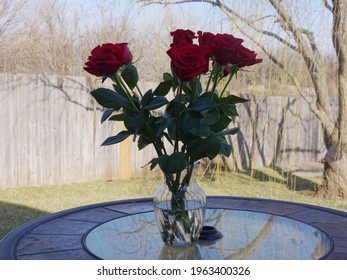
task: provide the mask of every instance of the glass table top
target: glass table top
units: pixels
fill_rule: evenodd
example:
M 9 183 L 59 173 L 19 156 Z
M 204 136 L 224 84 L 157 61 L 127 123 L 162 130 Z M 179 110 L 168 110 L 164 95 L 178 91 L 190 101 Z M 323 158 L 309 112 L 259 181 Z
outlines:
M 216 227 L 224 236 L 220 239 L 213 241 L 199 241 L 197 245 L 186 248 L 174 248 L 166 246 L 162 241 L 155 220 L 154 212 L 142 213 L 119 218 L 100 225 L 93 229 L 85 236 L 84 245 L 89 252 L 101 259 L 111 260 L 116 259 L 126 260 L 135 259 L 147 260 L 166 259 L 190 259 L 194 260 L 201 259 L 217 260 L 226 259 L 268 260 L 273 259 L 279 260 L 284 259 L 319 259 L 328 253 L 332 246 L 330 240 L 326 234 L 314 227 L 292 219 L 264 213 L 223 209 L 206 209 L 205 225 Z

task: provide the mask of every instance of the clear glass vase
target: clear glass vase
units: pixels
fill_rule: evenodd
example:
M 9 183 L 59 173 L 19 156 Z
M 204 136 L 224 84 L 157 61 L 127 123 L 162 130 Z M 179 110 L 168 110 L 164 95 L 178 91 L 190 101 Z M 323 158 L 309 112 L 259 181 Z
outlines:
M 163 241 L 166 245 L 176 247 L 187 247 L 193 245 L 198 241 L 204 223 L 206 204 L 206 194 L 197 184 L 195 180 L 195 172 L 198 165 L 195 164 L 187 167 L 183 172 L 173 175 L 164 174 L 164 183 L 154 194 L 153 200 L 154 202 L 154 210 L 158 227 Z

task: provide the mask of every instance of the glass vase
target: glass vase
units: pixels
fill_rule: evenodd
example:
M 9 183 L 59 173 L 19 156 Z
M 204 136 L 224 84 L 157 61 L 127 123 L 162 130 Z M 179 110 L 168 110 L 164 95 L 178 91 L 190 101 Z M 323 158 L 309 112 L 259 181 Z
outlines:
M 177 174 L 164 174 L 164 181 L 162 185 L 154 194 L 153 200 L 154 202 L 154 209 L 157 225 L 159 229 L 162 240 L 167 246 L 178 247 L 187 247 L 193 245 L 198 241 L 204 223 L 206 204 L 206 194 L 197 184 L 195 180 L 195 172 L 198 165 L 196 164 L 187 167 L 185 170 Z

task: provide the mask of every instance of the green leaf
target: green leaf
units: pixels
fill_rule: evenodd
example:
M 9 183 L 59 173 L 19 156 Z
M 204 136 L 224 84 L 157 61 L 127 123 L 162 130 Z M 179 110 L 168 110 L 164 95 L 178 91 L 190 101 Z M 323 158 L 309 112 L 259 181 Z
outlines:
M 228 142 L 224 139 L 226 138 L 220 138 L 220 147 L 219 154 L 221 154 L 227 157 L 229 157 L 231 153 L 232 149 L 231 145 L 227 143 Z
M 185 82 L 184 84 L 183 82 L 183 90 L 186 94 L 191 95 L 195 92 L 194 91 L 191 85 L 191 83 L 189 83 Z
M 221 136 L 230 135 L 228 134 L 232 135 L 236 134 L 239 130 L 239 128 L 237 127 L 234 128 L 226 130 L 220 132 L 215 134 L 215 135 L 220 136 Z
M 200 98 L 206 98 L 218 104 L 220 100 L 220 99 L 216 92 L 206 92 L 202 94 L 201 93 Z
M 172 80 L 167 80 L 169 81 L 164 81 L 159 84 L 155 90 L 153 94 L 157 96 L 164 96 L 168 94 L 170 92 L 173 82 Z
M 138 149 L 141 150 L 147 146 L 147 145 L 152 144 L 151 140 L 145 136 L 143 135 L 141 135 L 138 140 Z
M 148 111 L 142 110 L 139 113 L 130 115 L 125 115 L 124 122 L 125 127 L 130 131 L 131 131 L 137 134 L 144 130 L 143 129 L 147 120 L 148 120 L 149 115 Z
M 216 123 L 211 126 L 211 130 L 216 133 L 217 133 L 227 128 L 231 120 L 230 118 L 223 114 L 221 114 L 219 119 Z
M 125 98 L 127 98 L 126 92 L 122 89 L 123 88 L 117 85 L 118 84 L 113 84 L 113 87 L 115 91 L 119 93 Z
M 171 74 L 166 72 L 163 74 L 163 80 L 166 81 L 171 81 L 173 78 Z
M 202 113 L 203 114 L 203 118 L 201 121 L 201 125 L 204 126 L 210 126 L 216 123 L 220 118 L 220 113 L 218 109 L 219 108 L 214 107 L 214 108 L 207 110 Z
M 189 102 L 193 102 L 201 93 L 202 91 L 202 87 L 200 81 L 197 79 L 192 80 L 194 81 L 183 83 L 183 91 L 187 97 L 187 99 Z
M 101 119 L 101 123 L 102 123 L 108 119 L 111 114 L 116 110 L 113 109 L 108 109 L 104 111 L 102 116 Z
M 144 107 L 145 109 L 150 110 L 154 110 L 159 108 L 168 103 L 168 100 L 163 96 L 156 96 L 145 106 Z
M 147 91 L 143 96 L 141 100 L 141 105 L 144 106 L 148 104 L 153 98 L 154 96 L 151 89 Z
M 183 144 L 189 146 L 187 145 L 191 145 L 194 141 L 201 138 L 198 136 L 196 136 L 190 133 L 184 133 L 179 136 L 181 136 L 181 140 Z
M 190 133 L 195 136 L 205 137 L 209 135 L 211 132 L 210 127 L 208 126 L 202 126 L 200 122 L 193 122 L 193 125 L 191 130 Z
M 136 67 L 132 64 L 128 64 L 124 70 L 122 71 L 121 75 L 124 80 L 131 89 L 132 89 L 136 86 L 139 79 L 138 73 Z
M 171 155 L 164 155 L 160 156 L 157 158 L 152 159 L 148 164 L 151 164 L 151 170 L 157 165 L 159 165 L 161 169 L 164 173 L 172 174 L 180 172 L 186 168 L 188 166 L 189 162 L 186 154 L 181 152 L 176 152 L 178 153 L 174 153 Z
M 101 146 L 113 145 L 114 144 L 121 142 L 127 138 L 131 135 L 133 134 L 128 131 L 123 131 L 114 136 L 110 137 L 105 140 L 102 144 Z
M 181 115 L 180 122 L 181 129 L 183 133 L 182 137 L 184 137 L 184 134 L 190 134 L 194 136 L 198 136 L 203 137 L 209 135 L 211 131 L 209 127 L 210 126 L 203 126 L 202 123 L 202 116 L 199 112 L 199 114 L 194 114 L 194 116 L 192 116 L 191 112 L 185 112 Z
M 164 173 L 172 174 L 180 172 L 186 168 L 189 164 L 189 162 L 186 154 L 182 152 L 176 152 L 169 156 L 165 155 L 162 156 L 157 159 L 159 159 L 158 163 L 161 169 Z
M 181 127 L 184 134 L 189 133 L 191 132 L 193 125 L 193 121 L 195 124 L 196 120 L 196 119 L 191 116 L 187 111 L 186 111 L 182 113 L 180 119 Z
M 187 151 L 188 153 L 194 161 L 196 161 L 205 157 L 206 157 L 206 153 L 208 146 L 206 139 L 199 138 L 194 141 L 191 142 L 187 147 Z
M 176 108 L 177 104 L 175 99 L 174 99 L 170 101 L 168 105 L 167 105 L 165 110 L 165 114 L 173 116 L 175 116 Z
M 161 166 L 165 164 L 169 157 L 168 155 L 163 155 L 153 159 L 147 164 L 151 164 L 150 169 L 151 170 L 157 165 Z
M 108 121 L 124 121 L 125 115 L 123 112 L 122 114 L 114 115 L 108 119 L 110 120 Z
M 236 105 L 230 104 L 232 105 L 225 104 L 227 105 L 222 106 L 222 109 L 225 115 L 230 116 L 238 116 L 237 109 L 236 110 Z
M 163 115 L 165 116 L 159 117 L 159 118 L 154 124 L 155 129 L 156 131 L 156 135 L 159 136 L 164 132 L 166 128 L 168 128 L 171 123 L 172 123 L 173 119 L 171 116 Z
M 249 100 L 233 95 L 229 95 L 229 96 L 221 98 L 220 104 L 232 104 L 243 103 L 249 101 Z
M 168 126 L 167 130 L 169 135 L 171 139 L 176 139 L 176 123 L 177 123 L 175 119 L 173 118 L 171 122 Z M 179 138 L 178 136 L 177 138 Z
M 157 165 L 158 165 L 160 159 L 158 158 L 153 158 L 152 160 L 145 165 L 146 166 L 150 164 L 150 170 L 153 170 L 156 166 Z
M 215 135 L 211 135 L 206 138 L 207 143 L 207 148 L 206 153 L 207 157 L 211 160 L 216 157 L 219 153 L 221 144 L 220 141 L 219 137 Z
M 189 108 L 189 110 L 199 111 L 199 112 L 210 109 L 216 106 L 216 103 L 211 100 L 208 98 L 200 96 L 200 97 L 195 100 Z
M 120 94 L 116 92 L 109 89 L 101 88 L 100 88 L 91 92 L 91 94 L 101 106 L 108 108 L 112 108 L 113 109 L 118 110 L 123 107 L 127 107 L 129 105 L 129 101 Z

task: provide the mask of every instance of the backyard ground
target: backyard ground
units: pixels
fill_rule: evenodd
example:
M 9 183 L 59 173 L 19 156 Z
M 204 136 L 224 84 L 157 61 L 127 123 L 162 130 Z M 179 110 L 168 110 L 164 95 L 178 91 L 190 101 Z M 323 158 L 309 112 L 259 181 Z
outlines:
M 142 179 L 104 181 L 70 184 L 57 186 L 29 187 L 0 190 L 0 239 L 13 229 L 31 220 L 44 215 L 73 207 L 101 202 L 133 198 L 150 197 L 162 182 L 162 178 L 148 178 Z M 198 183 L 205 191 L 207 195 L 219 195 L 263 198 L 296 202 L 317 205 L 340 210 L 347 211 L 347 201 L 323 199 L 315 196 L 315 192 L 319 186 L 321 175 L 321 167 L 317 165 L 290 166 L 284 170 L 280 168 L 271 169 L 267 168 L 250 171 L 230 172 L 215 171 L 208 174 L 198 173 L 197 178 Z

